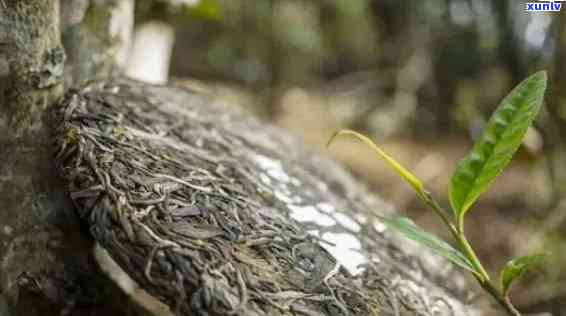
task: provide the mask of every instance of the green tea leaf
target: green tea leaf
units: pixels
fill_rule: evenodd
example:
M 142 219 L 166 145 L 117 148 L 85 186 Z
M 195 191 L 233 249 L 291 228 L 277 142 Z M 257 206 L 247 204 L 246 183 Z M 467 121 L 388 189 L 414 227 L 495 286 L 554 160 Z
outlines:
M 328 146 L 334 141 L 336 137 L 343 135 L 350 135 L 355 137 L 363 142 L 376 152 L 380 158 L 384 160 L 389 166 L 417 192 L 420 197 L 426 200 L 425 191 L 422 182 L 417 178 L 409 171 L 400 164 L 386 153 L 374 142 L 369 138 L 361 134 L 351 130 L 341 130 L 333 135 L 328 142 L 327 145 Z
M 386 218 L 380 217 L 380 219 L 384 221 L 385 225 L 392 229 L 401 233 L 406 237 L 428 248 L 459 266 L 464 268 L 474 273 L 479 274 L 473 267 L 469 260 L 459 251 L 443 240 L 436 236 L 423 230 L 423 229 L 415 224 L 411 219 L 403 217 L 395 218 Z
M 514 280 L 518 279 L 527 272 L 532 269 L 539 265 L 548 255 L 546 254 L 537 254 L 535 255 L 525 256 L 513 259 L 508 262 L 502 270 L 500 276 L 501 288 L 504 295 L 507 295 L 510 288 Z
M 522 142 L 524 135 L 539 111 L 542 103 L 546 86 L 546 72 L 542 71 L 536 73 L 523 81 L 505 97 L 488 122 L 482 136 L 477 141 L 472 150 L 458 165 L 452 177 L 450 193 L 450 202 L 460 225 L 463 225 L 463 216 L 506 166 Z

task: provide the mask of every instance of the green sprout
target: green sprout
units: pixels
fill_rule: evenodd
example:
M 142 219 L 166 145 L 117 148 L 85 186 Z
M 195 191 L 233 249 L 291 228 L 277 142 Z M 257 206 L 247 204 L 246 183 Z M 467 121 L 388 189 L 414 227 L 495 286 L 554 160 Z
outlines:
M 521 316 L 520 312 L 512 304 L 509 297 L 509 290 L 513 282 L 535 266 L 539 265 L 546 255 L 540 254 L 521 257 L 509 261 L 501 271 L 499 284 L 494 283 L 478 258 L 465 235 L 465 216 L 479 197 L 508 164 L 522 142 L 525 134 L 533 122 L 542 105 L 546 88 L 547 76 L 544 70 L 530 76 L 513 89 L 502 101 L 488 122 L 481 137 L 476 141 L 470 153 L 460 161 L 452 176 L 449 196 L 452 212 L 447 212 L 433 198 L 418 178 L 382 150 L 369 138 L 352 130 L 343 130 L 336 133 L 328 142 L 327 147 L 339 136 L 353 136 L 372 148 L 392 169 L 414 189 L 419 197 L 444 222 L 458 246 L 454 247 L 436 236 L 425 231 L 408 218 L 388 218 L 378 215 L 387 226 L 437 253 L 457 265 L 470 271 L 481 286 L 485 290 L 512 316 Z

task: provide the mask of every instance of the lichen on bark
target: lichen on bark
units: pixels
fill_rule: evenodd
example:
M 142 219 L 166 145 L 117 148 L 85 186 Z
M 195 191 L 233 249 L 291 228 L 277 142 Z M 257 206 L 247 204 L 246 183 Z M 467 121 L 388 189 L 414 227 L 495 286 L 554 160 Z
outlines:
M 85 306 L 92 306 L 104 301 L 109 305 L 85 309 L 102 313 L 116 313 L 116 300 L 124 297 L 118 289 L 101 274 L 91 257 L 92 240 L 80 230 L 80 224 L 54 167 L 47 110 L 61 99 L 63 92 L 63 71 L 65 56 L 60 40 L 58 0 L 0 0 L 0 58 L 7 67 L 7 72 L 2 75 L 2 103 L 0 107 L 0 206 L 1 213 L 0 230 L 0 293 L 3 304 L 2 308 L 14 316 L 59 315 L 63 311 L 70 312 L 78 306 L 84 311 Z

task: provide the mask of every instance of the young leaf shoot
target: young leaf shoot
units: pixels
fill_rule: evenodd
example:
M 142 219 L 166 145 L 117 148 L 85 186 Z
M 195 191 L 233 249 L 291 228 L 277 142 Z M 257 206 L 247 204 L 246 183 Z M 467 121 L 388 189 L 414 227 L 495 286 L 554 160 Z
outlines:
M 334 134 L 329 140 L 327 144 L 327 148 L 338 136 L 347 135 L 353 136 L 363 142 L 373 150 L 383 160 L 403 179 L 414 189 L 421 198 L 424 198 L 426 194 L 423 185 L 421 181 L 409 171 L 399 163 L 382 150 L 376 143 L 366 136 L 357 132 L 350 130 L 341 130 Z
M 516 258 L 508 262 L 504 267 L 501 272 L 500 277 L 501 289 L 504 296 L 507 296 L 510 288 L 513 282 L 517 279 L 521 277 L 527 272 L 540 265 L 543 260 L 547 257 L 547 254 L 538 254 Z
M 514 154 L 522 142 L 525 134 L 539 111 L 543 100 L 547 79 L 546 72 L 542 71 L 534 74 L 523 81 L 504 98 L 488 122 L 482 135 L 475 144 L 472 150 L 458 165 L 453 175 L 449 195 L 452 208 L 458 220 L 458 227 L 462 229 L 464 215 L 479 197 L 508 164 Z
M 464 218 L 466 213 L 480 196 L 508 164 L 520 145 L 527 130 L 534 120 L 542 105 L 546 86 L 547 77 L 546 72 L 540 71 L 524 80 L 504 98 L 488 122 L 482 136 L 476 142 L 471 151 L 458 165 L 452 177 L 449 198 L 454 216 L 450 217 L 447 213 L 431 196 L 425 189 L 421 181 L 384 151 L 368 137 L 351 130 L 342 130 L 333 135 L 326 146 L 331 144 L 337 136 L 348 135 L 356 137 L 371 148 L 405 181 L 415 190 L 418 195 L 445 223 L 458 244 L 457 250 L 443 240 L 425 231 L 408 218 L 397 218 L 391 219 L 378 216 L 387 226 L 435 252 L 459 266 L 471 271 L 481 286 L 501 304 L 509 315 L 520 316 L 520 314 L 510 302 L 508 292 L 512 282 L 541 262 L 545 255 L 535 255 L 522 257 L 509 261 L 501 272 L 499 289 L 491 280 L 467 239 L 464 232 Z

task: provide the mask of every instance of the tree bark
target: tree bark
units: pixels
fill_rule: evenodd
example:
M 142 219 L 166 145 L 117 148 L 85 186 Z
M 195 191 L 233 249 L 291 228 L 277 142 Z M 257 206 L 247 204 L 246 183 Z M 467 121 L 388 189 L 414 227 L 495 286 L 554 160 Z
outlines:
M 62 36 L 68 60 L 65 72 L 65 83 L 69 86 L 70 84 L 79 85 L 89 80 L 106 77 L 122 73 L 127 63 L 128 59 L 133 28 L 134 0 L 66 0 L 61 2 L 62 24 Z
M 548 117 L 547 116 L 548 123 L 543 127 L 546 134 L 545 145 L 545 150 L 548 154 L 548 162 L 550 169 L 550 177 L 553 190 L 553 196 L 551 208 L 557 207 L 561 200 L 566 198 L 566 167 L 563 165 L 566 158 L 566 94 L 563 89 L 563 84 L 566 83 L 566 18 L 563 16 L 559 16 L 556 21 L 555 57 L 551 69 L 552 82 L 551 93 L 547 103 Z
M 47 110 L 59 101 L 63 93 L 63 79 L 65 56 L 60 40 L 58 0 L 0 0 L 0 64 L 7 65 L 7 72 L 2 79 L 2 101 L 0 109 L 0 197 L 0 298 L 0 310 L 5 314 L 13 316 L 58 315 L 127 315 L 132 308 L 122 302 L 128 300 L 98 269 L 92 257 L 91 251 L 93 242 L 87 235 L 81 232 L 81 226 L 54 167 Z

